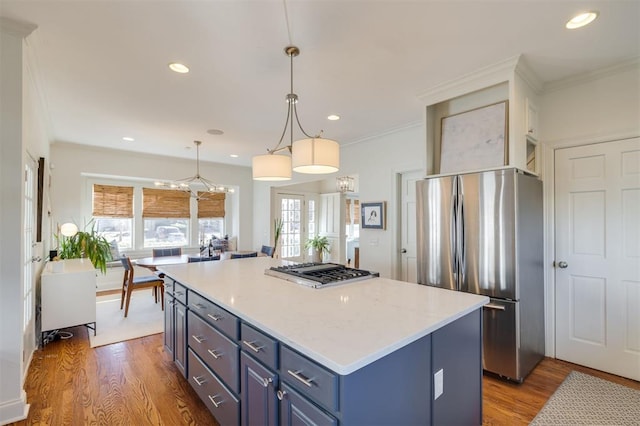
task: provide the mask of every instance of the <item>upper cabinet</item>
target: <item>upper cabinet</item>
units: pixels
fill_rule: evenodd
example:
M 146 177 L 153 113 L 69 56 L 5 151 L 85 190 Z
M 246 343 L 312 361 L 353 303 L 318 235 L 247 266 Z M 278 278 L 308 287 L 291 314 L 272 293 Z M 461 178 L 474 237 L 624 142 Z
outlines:
M 427 150 L 427 174 L 451 173 L 451 141 L 457 144 L 456 149 L 468 146 L 468 149 L 460 151 L 462 168 L 454 172 L 476 171 L 488 168 L 496 168 L 496 164 L 518 168 L 536 174 L 540 172 L 539 149 L 538 98 L 542 85 L 528 68 L 519 55 L 436 87 L 419 96 L 425 106 L 425 122 Z M 488 106 L 504 103 L 504 120 L 498 123 L 495 115 L 483 119 L 482 110 L 491 111 Z M 443 119 L 454 118 L 445 121 L 446 132 L 444 152 L 448 162 L 447 167 L 441 168 L 441 160 L 443 152 Z M 495 140 L 503 145 L 505 149 L 493 150 L 484 149 L 482 144 Z M 495 128 L 502 128 L 498 135 Z M 480 114 L 464 114 L 475 111 Z M 491 166 L 484 166 L 491 162 Z

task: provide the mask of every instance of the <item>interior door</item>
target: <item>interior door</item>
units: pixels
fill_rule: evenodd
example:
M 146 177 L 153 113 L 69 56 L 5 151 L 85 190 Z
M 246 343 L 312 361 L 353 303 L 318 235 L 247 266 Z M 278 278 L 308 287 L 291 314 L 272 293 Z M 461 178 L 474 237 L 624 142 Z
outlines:
M 277 200 L 280 212 L 276 212 L 276 216 L 282 218 L 283 224 L 279 247 L 279 254 L 280 258 L 293 261 L 300 262 L 304 261 L 303 243 L 306 239 L 306 231 L 304 225 L 305 222 L 304 199 L 303 195 L 285 194 L 277 194 Z
M 400 249 L 401 280 L 414 283 L 418 283 L 417 272 L 417 245 L 416 196 L 416 182 L 424 177 L 422 172 L 409 172 L 402 174 L 401 181 L 401 251 Z
M 557 150 L 555 154 L 556 286 L 556 354 L 558 358 L 640 381 L 640 138 L 626 140 Z

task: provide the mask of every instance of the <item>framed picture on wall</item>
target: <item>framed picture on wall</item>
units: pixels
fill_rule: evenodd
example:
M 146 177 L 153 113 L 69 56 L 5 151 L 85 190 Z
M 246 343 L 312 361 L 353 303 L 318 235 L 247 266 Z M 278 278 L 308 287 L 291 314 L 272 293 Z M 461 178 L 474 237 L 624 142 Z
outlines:
M 361 216 L 361 220 L 360 222 L 361 228 L 378 229 L 386 229 L 386 202 L 378 202 L 366 203 L 362 202 L 360 208 Z
M 500 167 L 505 165 L 507 160 L 508 116 L 508 101 L 501 102 L 442 118 L 441 129 L 441 142 L 440 173 L 450 173 Z

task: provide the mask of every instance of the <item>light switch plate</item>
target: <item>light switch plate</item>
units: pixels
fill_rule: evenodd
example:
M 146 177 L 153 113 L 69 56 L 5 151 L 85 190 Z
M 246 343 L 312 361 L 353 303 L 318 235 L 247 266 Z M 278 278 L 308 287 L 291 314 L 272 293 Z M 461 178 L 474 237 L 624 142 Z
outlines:
M 443 369 L 438 370 L 434 375 L 434 400 L 435 400 L 443 394 Z

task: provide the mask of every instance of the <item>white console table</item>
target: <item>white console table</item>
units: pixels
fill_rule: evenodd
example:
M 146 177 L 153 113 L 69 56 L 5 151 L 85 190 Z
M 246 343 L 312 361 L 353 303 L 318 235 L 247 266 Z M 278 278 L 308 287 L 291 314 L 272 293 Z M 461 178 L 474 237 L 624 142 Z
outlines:
M 81 325 L 94 330 L 94 336 L 96 332 L 96 271 L 89 259 L 68 259 L 55 262 L 49 262 L 42 273 L 41 282 L 41 328 L 43 344 L 47 342 L 44 338 L 45 334 L 64 328 Z

